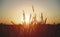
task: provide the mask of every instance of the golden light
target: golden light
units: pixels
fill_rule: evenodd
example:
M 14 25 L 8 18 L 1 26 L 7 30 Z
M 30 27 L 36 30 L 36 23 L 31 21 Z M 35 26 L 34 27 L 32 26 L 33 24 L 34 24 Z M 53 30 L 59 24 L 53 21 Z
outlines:
M 29 14 L 25 14 L 25 20 L 26 24 L 30 24 L 29 23 L 30 19 L 29 21 L 30 15 Z

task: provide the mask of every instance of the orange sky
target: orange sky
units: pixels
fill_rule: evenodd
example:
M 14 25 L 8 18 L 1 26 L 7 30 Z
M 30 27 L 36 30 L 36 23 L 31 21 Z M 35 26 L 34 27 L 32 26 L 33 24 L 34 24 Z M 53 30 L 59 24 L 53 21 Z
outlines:
M 24 10 L 27 16 L 30 16 L 27 14 L 31 14 L 30 13 L 34 15 L 32 9 L 32 5 L 34 5 L 34 10 L 37 15 L 37 19 L 40 20 L 41 12 L 43 13 L 44 19 L 47 17 L 47 23 L 55 23 L 53 22 L 58 23 L 60 23 L 60 15 L 59 6 L 60 8 L 59 4 L 59 0 L 0 0 L 0 4 L 1 2 L 0 7 L 1 7 L 0 12 L 0 24 L 1 22 L 6 23 L 11 23 L 11 21 L 14 21 L 14 23 L 20 23 L 22 18 L 21 19 L 23 12 L 22 10 Z

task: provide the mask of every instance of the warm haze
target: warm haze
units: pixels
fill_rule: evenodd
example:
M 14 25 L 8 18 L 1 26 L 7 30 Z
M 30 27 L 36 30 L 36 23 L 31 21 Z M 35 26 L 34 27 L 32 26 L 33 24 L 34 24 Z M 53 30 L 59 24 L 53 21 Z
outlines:
M 37 17 L 37 21 L 41 20 L 40 19 L 40 16 L 42 12 L 45 20 L 46 16 L 47 18 L 47 23 L 50 23 L 51 24 L 55 22 L 56 23 L 60 23 L 60 9 L 59 11 L 60 7 L 59 1 L 60 2 L 59 0 L 0 0 L 0 23 L 6 23 L 10 24 L 12 20 L 14 23 L 20 23 L 24 20 L 22 19 L 23 17 L 23 9 L 25 12 L 26 16 L 24 17 L 26 17 L 25 21 L 28 22 L 29 22 L 30 15 L 31 13 L 33 17 L 34 14 L 32 10 L 32 4 L 34 7 L 34 12 L 36 13 Z

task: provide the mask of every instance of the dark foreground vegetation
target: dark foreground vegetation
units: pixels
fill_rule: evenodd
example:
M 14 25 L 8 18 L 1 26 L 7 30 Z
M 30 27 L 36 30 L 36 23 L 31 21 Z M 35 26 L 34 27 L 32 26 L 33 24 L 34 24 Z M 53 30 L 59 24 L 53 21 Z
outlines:
M 1 23 L 0 26 L 0 37 L 60 37 L 60 24 L 56 24 L 52 25 L 48 24 L 42 24 L 44 25 L 39 24 L 33 27 L 31 25 L 29 28 L 25 28 L 21 25 L 6 25 Z

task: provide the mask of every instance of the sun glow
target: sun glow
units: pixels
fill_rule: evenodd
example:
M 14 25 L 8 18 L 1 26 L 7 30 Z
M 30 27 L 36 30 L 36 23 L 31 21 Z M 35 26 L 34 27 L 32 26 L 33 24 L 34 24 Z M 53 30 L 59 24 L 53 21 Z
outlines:
M 28 25 L 29 21 L 29 17 L 30 18 L 29 14 L 26 14 L 25 17 L 25 21 Z
M 33 5 L 31 11 L 30 12 L 28 8 L 27 9 L 24 9 L 22 10 L 22 13 L 21 13 L 22 15 L 20 16 L 20 13 L 18 13 L 15 20 L 16 22 L 18 22 L 18 24 L 27 25 L 28 26 L 29 24 L 36 24 L 37 22 L 42 22 L 43 19 L 43 13 L 41 13 L 41 17 L 40 17 L 40 14 L 37 16 L 37 13 L 35 13 L 36 11 Z M 46 18 L 43 23 L 46 23 Z M 39 18 L 41 18 L 41 20 Z M 39 17 L 39 18 L 38 17 Z

